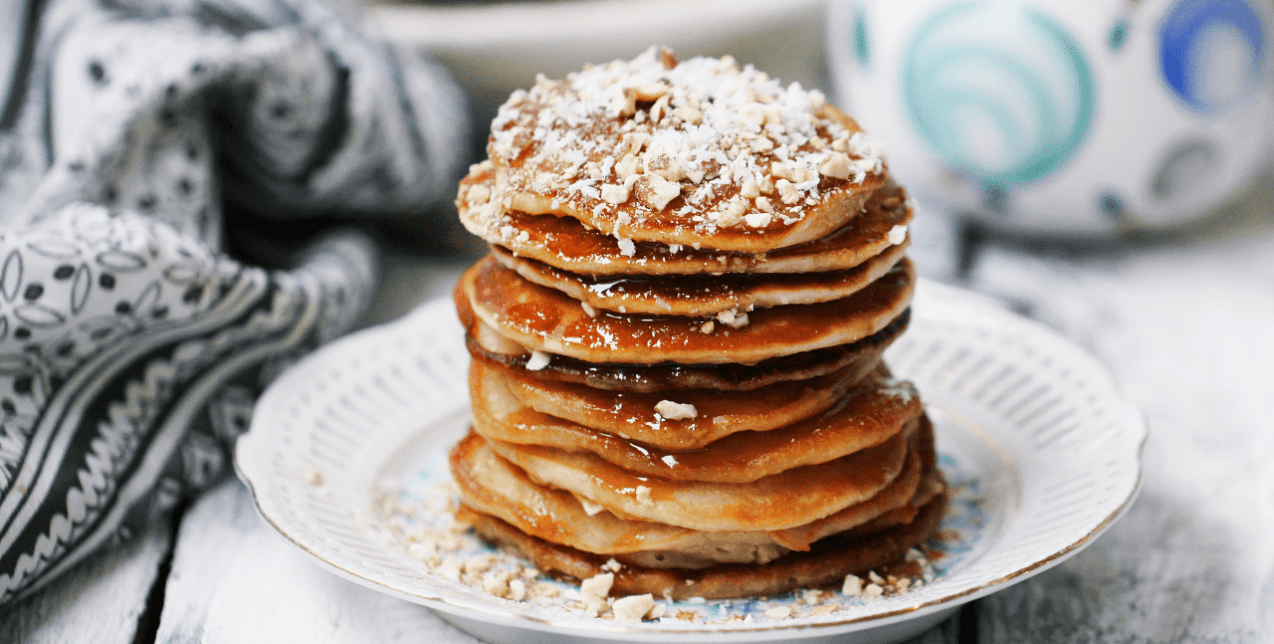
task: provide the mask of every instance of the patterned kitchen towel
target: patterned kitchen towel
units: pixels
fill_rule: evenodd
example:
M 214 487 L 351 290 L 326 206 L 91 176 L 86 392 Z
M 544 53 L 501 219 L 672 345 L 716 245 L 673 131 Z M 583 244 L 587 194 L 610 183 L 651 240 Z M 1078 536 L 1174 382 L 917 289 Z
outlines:
M 0 610 L 224 474 L 233 439 L 245 430 L 254 399 L 265 384 L 301 353 L 350 329 L 375 289 L 377 251 L 363 233 L 341 228 L 318 237 L 282 271 L 252 267 L 223 254 L 226 209 L 283 227 L 302 218 L 402 217 L 451 198 L 467 130 L 461 95 L 442 70 L 411 53 L 396 50 L 365 36 L 354 12 L 302 0 L 21 0 L 0 4 Z

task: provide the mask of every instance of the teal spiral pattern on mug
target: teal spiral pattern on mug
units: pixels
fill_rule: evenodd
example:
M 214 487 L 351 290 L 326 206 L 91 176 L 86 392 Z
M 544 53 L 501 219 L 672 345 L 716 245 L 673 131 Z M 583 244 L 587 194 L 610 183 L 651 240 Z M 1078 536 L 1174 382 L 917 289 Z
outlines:
M 929 146 L 947 165 L 972 175 L 985 186 L 1006 187 L 1039 179 L 1066 161 L 1086 139 L 1092 120 L 1095 100 L 1092 73 L 1076 39 L 1048 15 L 1022 3 L 969 3 L 946 5 L 920 26 L 911 42 L 903 63 L 903 98 L 914 127 Z

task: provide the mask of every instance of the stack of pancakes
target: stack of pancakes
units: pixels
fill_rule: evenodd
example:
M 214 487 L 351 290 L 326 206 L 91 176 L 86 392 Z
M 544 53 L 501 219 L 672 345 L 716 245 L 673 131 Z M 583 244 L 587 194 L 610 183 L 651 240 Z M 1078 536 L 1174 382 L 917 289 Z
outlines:
M 889 563 L 928 538 L 946 508 L 945 486 L 935 462 L 932 428 L 911 385 L 892 379 L 880 355 L 905 329 L 916 275 L 904 251 L 912 202 L 888 177 L 875 145 L 817 92 L 781 84 L 728 58 L 678 61 L 666 50 L 651 49 L 637 59 L 588 68 L 557 82 L 541 77 L 530 92 L 519 91 L 499 110 L 487 148 L 491 159 L 473 167 L 461 183 L 457 203 L 464 225 L 491 244 L 491 254 L 463 275 L 454 294 L 472 357 L 470 380 L 474 430 L 452 450 L 451 466 L 462 493 L 461 517 L 486 538 L 522 552 L 540 568 L 582 579 L 617 568 L 612 593 L 705 598 L 766 594 L 830 583 Z

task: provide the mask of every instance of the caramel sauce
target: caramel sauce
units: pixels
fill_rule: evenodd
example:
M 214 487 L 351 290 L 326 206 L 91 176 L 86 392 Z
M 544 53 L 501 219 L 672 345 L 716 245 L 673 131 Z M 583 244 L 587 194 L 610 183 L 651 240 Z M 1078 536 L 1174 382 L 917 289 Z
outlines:
M 849 367 L 866 375 L 878 363 L 882 352 L 905 330 L 910 318 L 908 309 L 882 330 L 858 342 L 766 360 L 754 365 L 729 364 L 713 365 L 642 365 L 615 363 L 596 364 L 554 354 L 549 365 L 535 374 L 539 380 L 579 384 L 598 389 L 641 393 L 674 392 L 689 389 L 713 389 L 725 391 L 753 391 L 776 383 L 815 378 Z M 474 360 L 486 362 L 488 366 L 524 369 L 530 354 L 525 348 L 508 340 L 474 318 L 465 298 L 456 305 L 469 313 L 460 317 L 467 330 L 466 345 Z
M 478 373 L 477 378 L 502 378 L 516 398 L 530 408 L 592 428 L 639 440 L 658 436 L 657 442 L 670 442 L 664 435 L 687 437 L 682 443 L 689 448 L 741 431 L 763 432 L 785 426 L 821 413 L 836 404 L 861 378 L 862 374 L 846 370 L 808 381 L 784 382 L 753 392 L 723 392 L 711 390 L 690 390 L 677 393 L 675 402 L 694 405 L 697 411 L 695 418 L 673 420 L 664 418 L 656 412 L 656 405 L 667 397 L 662 394 L 642 394 L 596 390 L 585 386 L 539 381 L 523 372 L 509 371 L 486 373 L 483 364 L 474 362 L 470 368 Z
M 820 200 L 812 206 L 802 203 L 798 216 L 788 222 L 776 215 L 765 227 L 753 227 L 743 224 L 705 231 L 691 219 L 691 213 L 707 212 L 732 199 L 740 191 L 736 185 L 722 187 L 717 196 L 691 207 L 682 196 L 675 197 L 662 211 L 652 211 L 635 198 L 597 214 L 590 210 L 601 201 L 579 197 L 564 190 L 542 189 L 534 191 L 526 184 L 511 195 L 511 209 L 531 215 L 550 215 L 570 217 L 587 227 L 605 232 L 610 235 L 647 243 L 693 245 L 725 251 L 755 253 L 807 243 L 821 238 L 843 226 L 860 212 L 873 192 L 885 184 L 884 173 L 869 175 L 859 184 L 824 178 L 819 183 Z
M 466 505 L 501 519 L 536 537 L 594 552 L 614 554 L 675 547 L 703 540 L 694 531 L 661 523 L 621 519 L 608 511 L 588 516 L 579 501 L 567 492 L 545 488 L 536 484 L 523 472 L 495 454 L 481 437 L 471 433 L 452 449 L 449 463 Z
M 838 229 L 821 238 L 798 245 L 749 253 L 715 250 L 705 243 L 700 250 L 686 244 L 675 253 L 666 244 L 636 241 L 632 257 L 622 254 L 616 237 L 596 229 L 589 229 L 574 218 L 552 215 L 532 215 L 514 211 L 505 213 L 513 230 L 527 235 L 526 241 L 518 241 L 516 234 L 507 237 L 484 235 L 486 240 L 521 256 L 528 257 L 566 271 L 594 275 L 680 275 L 738 273 L 796 273 L 847 270 L 877 255 L 890 246 L 887 236 L 894 226 L 908 224 L 913 216 L 905 190 L 891 182 L 873 193 L 862 211 Z M 463 200 L 458 204 L 463 218 L 469 207 Z M 467 221 L 475 234 L 482 234 L 480 227 Z
M 921 415 L 905 430 L 909 448 L 909 453 L 904 471 L 882 491 L 868 500 L 801 526 L 771 533 L 776 542 L 792 550 L 806 551 L 812 543 L 828 536 L 852 530 L 869 532 L 880 530 L 868 528 L 880 522 L 882 518 L 911 507 L 919 507 L 930 500 L 931 494 L 918 503 L 928 480 L 935 476 L 941 479 L 934 466 L 926 457 L 924 445 L 932 446 L 933 440 L 932 424 L 926 416 Z
M 496 329 L 503 336 L 529 348 L 595 362 L 649 363 L 732 363 L 753 364 L 763 360 L 858 341 L 884 328 L 908 306 L 916 278 L 910 261 L 904 258 L 888 273 L 853 295 L 830 302 L 759 309 L 750 313 L 750 323 L 736 330 L 719 323 L 711 333 L 702 332 L 703 320 L 682 317 L 602 313 L 590 318 L 576 300 L 558 291 L 531 283 L 487 257 L 463 274 L 460 285 L 476 316 Z M 546 324 L 550 319 L 556 324 L 550 329 Z M 534 302 L 532 309 L 520 306 Z
M 685 481 L 748 482 L 798 466 L 820 463 L 879 444 L 918 418 L 922 410 L 918 396 L 903 396 L 878 381 L 866 383 L 829 410 L 814 417 L 766 432 L 747 431 L 734 433 L 693 450 L 673 450 L 566 421 L 524 406 L 502 410 L 490 403 L 493 383 L 474 378 L 474 429 L 483 436 L 502 441 L 551 447 L 569 452 L 587 451 L 635 474 Z
M 488 441 L 494 451 L 523 469 L 534 482 L 593 499 L 617 514 L 700 530 L 778 530 L 802 525 L 873 497 L 901 473 L 908 450 L 906 436 L 898 434 L 881 444 L 822 464 L 797 467 L 747 483 L 721 483 L 674 481 L 658 477 L 636 475 L 589 453 L 570 453 L 545 447 Z M 649 495 L 644 501 L 641 489 Z
M 816 273 L 778 274 L 742 274 L 678 276 L 586 276 L 560 270 L 535 260 L 515 257 L 500 246 L 491 246 L 492 255 L 503 265 L 531 282 L 558 290 L 595 308 L 616 312 L 659 315 L 710 316 L 726 310 L 744 311 L 781 305 L 806 304 L 830 301 L 851 295 L 885 274 L 903 257 L 907 243 L 889 248 L 851 269 Z

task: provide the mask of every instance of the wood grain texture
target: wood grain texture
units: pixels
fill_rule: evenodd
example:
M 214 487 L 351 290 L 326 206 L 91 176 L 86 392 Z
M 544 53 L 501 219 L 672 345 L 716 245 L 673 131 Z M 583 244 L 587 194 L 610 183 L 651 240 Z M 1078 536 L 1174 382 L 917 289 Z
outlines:
M 161 523 L 121 547 L 90 558 L 82 565 L 69 571 L 33 596 L 21 602 L 0 617 L 0 642 L 32 644 L 80 644 L 86 642 L 105 644 L 130 644 L 134 641 L 147 600 L 159 572 L 161 563 L 170 551 L 171 531 L 167 523 Z
M 156 641 L 175 644 L 198 643 L 207 644 L 336 644 L 412 642 L 435 644 L 473 644 L 479 641 L 448 626 L 426 608 L 350 583 L 319 567 L 276 534 L 258 516 L 246 489 L 235 480 L 213 490 L 190 507 L 180 527 Z
M 1088 550 L 1045 574 L 980 601 L 978 642 L 1255 642 L 1274 634 L 1274 395 L 1274 232 L 1263 220 L 1217 235 L 1174 244 L 1131 248 L 1117 255 L 1094 253 L 1070 259 L 1042 259 L 1024 252 L 993 248 L 980 257 L 972 277 L 977 289 L 1006 297 L 1087 348 L 1112 370 L 1125 393 L 1144 408 L 1150 427 L 1142 494 L 1126 516 Z

